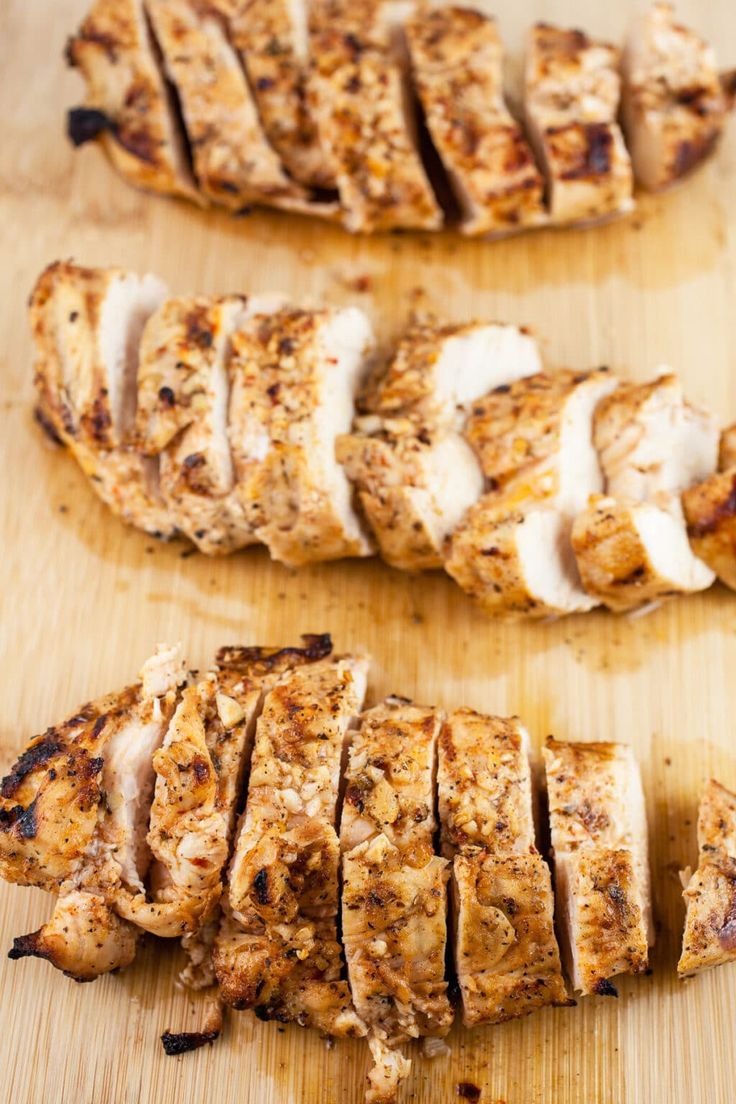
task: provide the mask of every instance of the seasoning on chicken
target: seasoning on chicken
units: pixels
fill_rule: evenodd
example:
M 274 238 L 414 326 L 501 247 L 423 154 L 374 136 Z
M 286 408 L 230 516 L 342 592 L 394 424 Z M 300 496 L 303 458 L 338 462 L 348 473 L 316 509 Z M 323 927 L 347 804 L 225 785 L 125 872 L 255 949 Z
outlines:
M 610 978 L 623 973 L 641 973 L 648 967 L 648 948 L 653 943 L 646 815 L 639 771 L 630 746 L 611 743 L 565 743 L 549 737 L 544 748 L 558 915 L 567 967 L 575 990 L 585 994 L 618 995 Z
M 598 402 L 613 390 L 617 382 L 603 369 L 587 373 L 563 371 L 533 375 L 495 391 L 474 404 L 464 433 L 475 451 L 489 485 L 493 488 L 473 506 L 450 538 L 445 570 L 488 611 L 510 617 L 523 615 L 537 617 L 587 610 L 597 603 L 581 587 L 570 541 L 573 518 L 592 494 L 602 489 L 602 477 L 592 437 L 593 415 Z
M 695 555 L 709 567 L 723 583 L 736 590 L 736 427 L 731 426 L 722 432 L 720 441 L 719 458 L 719 470 L 693 486 L 685 489 L 682 495 L 682 503 L 690 544 Z
M 720 81 L 713 50 L 701 37 L 676 21 L 673 4 L 657 0 L 633 22 L 623 55 L 623 121 L 637 182 L 650 191 L 658 191 L 676 182 L 708 158 L 721 135 L 729 106 L 727 94 Z
M 364 403 L 367 414 L 356 419 L 352 433 L 337 440 L 337 455 L 358 490 L 359 498 L 386 562 L 405 570 L 425 570 L 442 566 L 444 542 L 485 488 L 477 459 L 461 433 L 471 403 L 489 390 L 540 370 L 541 363 L 536 342 L 525 330 L 512 326 L 472 323 L 441 326 L 417 323 L 404 337 L 386 371 L 368 391 Z
M 203 5 L 196 0 L 145 0 L 169 78 L 177 89 L 193 155 L 194 169 L 203 195 L 236 211 L 261 200 L 276 206 L 288 202 L 307 203 L 307 193 L 287 176 L 277 153 L 268 142 L 260 121 L 256 104 L 237 55 L 230 43 L 221 17 L 214 7 Z
M 236 478 L 236 491 L 256 538 L 266 544 L 273 558 L 294 566 L 316 561 L 372 554 L 372 544 L 353 506 L 351 486 L 335 455 L 335 439 L 351 427 L 354 400 L 373 348 L 373 336 L 368 318 L 357 308 L 312 311 L 286 308 L 266 316 L 257 316 L 232 336 L 230 434 Z
M 614 46 L 592 40 L 580 30 L 563 30 L 540 22 L 529 31 L 525 75 L 525 111 L 528 130 L 546 178 L 546 197 L 551 221 L 556 224 L 593 222 L 623 214 L 633 209 L 633 181 L 631 163 L 616 119 L 620 95 L 619 50 Z
M 165 286 L 154 276 L 141 277 L 115 269 L 88 269 L 66 262 L 55 262 L 41 274 L 30 299 L 30 318 L 35 344 L 35 384 L 38 396 L 38 418 L 51 434 L 68 447 L 104 502 L 127 521 L 158 536 L 172 536 L 174 530 L 158 488 L 158 461 L 145 459 L 132 447 L 130 439 L 135 419 L 138 346 L 145 322 L 166 296 Z
M 680 593 L 700 591 L 713 583 L 713 573 L 694 553 L 687 539 L 680 494 L 714 469 L 717 460 L 718 436 L 712 416 L 686 402 L 679 379 L 670 373 L 645 384 L 624 384 L 600 404 L 595 419 L 595 439 L 605 477 L 607 497 L 595 497 L 574 521 L 573 542 L 578 567 L 586 589 L 609 608 L 621 612 Z
M 433 835 L 435 828 L 433 781 L 436 765 L 436 744 L 442 717 L 436 710 L 416 706 L 403 699 L 391 698 L 365 713 L 349 754 L 340 841 L 343 857 L 343 939 L 351 989 L 357 1013 L 367 1025 L 374 1064 L 368 1075 L 367 1104 L 386 1104 L 395 1100 L 400 1082 L 408 1076 L 411 1064 L 401 1053 L 400 1046 L 412 1038 L 438 1039 L 448 1033 L 452 1020 L 445 976 L 447 862 L 433 854 Z
M 503 48 L 494 19 L 469 8 L 451 6 L 429 10 L 423 8 L 406 26 L 414 79 L 430 136 L 447 172 L 461 212 L 460 230 L 467 235 L 499 235 L 545 223 L 542 180 L 520 127 L 507 108 L 503 93 Z
M 677 968 L 679 977 L 686 977 L 706 969 L 736 960 L 736 795 L 711 778 L 706 785 L 701 801 L 698 820 L 698 837 L 699 857 L 697 870 L 690 875 L 683 873 L 686 916 L 681 956 Z
M 359 5 L 346 0 L 315 0 L 310 9 L 310 51 L 311 55 L 310 102 L 318 126 L 319 140 L 334 169 L 346 229 L 355 232 L 375 232 L 401 228 L 433 230 L 443 225 L 443 215 L 423 167 L 418 148 L 417 124 L 398 29 L 391 26 L 380 0 L 367 0 Z
M 42 887 L 60 895 L 52 920 L 33 935 L 16 940 L 14 957 L 37 954 L 84 981 L 132 960 L 136 935 L 112 913 L 117 888 L 136 892 L 147 874 L 151 856 L 144 839 L 155 781 L 152 756 L 163 739 L 185 676 L 179 647 L 162 646 L 144 666 L 138 684 L 85 705 L 63 725 L 52 728 L 32 742 L 0 785 L 0 869 L 7 880 Z
M 66 51 L 69 64 L 79 69 L 87 85 L 85 106 L 73 109 L 69 115 L 69 135 L 75 145 L 98 138 L 111 161 L 121 174 L 134 184 L 156 192 L 179 195 L 201 202 L 189 164 L 185 140 L 180 127 L 173 98 L 159 69 L 156 47 L 148 25 L 143 0 L 96 0 L 76 34 L 69 40 Z
M 455 961 L 466 1026 L 499 1022 L 535 1011 L 544 1005 L 569 1005 L 561 970 L 559 951 L 554 933 L 552 885 L 548 867 L 536 850 L 527 733 L 516 717 L 508 719 L 484 716 L 466 708 L 451 712 L 443 726 L 439 743 L 438 789 L 443 853 L 453 860 L 452 896 L 455 936 Z
M 227 13 L 230 37 L 245 66 L 265 133 L 292 178 L 305 186 L 322 190 L 334 190 L 336 185 L 334 169 L 320 143 L 317 126 L 308 102 L 307 78 L 309 69 L 307 0 L 218 0 L 218 5 Z
M 240 824 L 228 877 L 227 900 L 214 951 L 214 967 L 224 1001 L 237 1009 L 254 1008 L 260 1018 L 310 1025 L 329 1035 L 362 1035 L 366 1029 L 353 1007 L 344 978 L 337 934 L 339 847 L 335 827 L 341 760 L 346 735 L 361 707 L 366 688 L 367 662 L 364 658 L 340 657 L 287 672 L 267 694 L 256 730 L 245 815 Z
M 212 299 L 188 297 L 168 300 L 147 322 L 142 338 L 137 421 L 139 443 L 147 455 L 160 455 L 160 490 L 167 508 L 178 529 L 207 554 L 226 554 L 257 541 L 235 488 L 235 476 L 228 435 L 228 417 L 230 397 L 229 363 L 233 333 L 244 323 L 250 313 L 279 305 L 275 298 L 271 305 L 267 297 L 246 298 L 234 296 Z

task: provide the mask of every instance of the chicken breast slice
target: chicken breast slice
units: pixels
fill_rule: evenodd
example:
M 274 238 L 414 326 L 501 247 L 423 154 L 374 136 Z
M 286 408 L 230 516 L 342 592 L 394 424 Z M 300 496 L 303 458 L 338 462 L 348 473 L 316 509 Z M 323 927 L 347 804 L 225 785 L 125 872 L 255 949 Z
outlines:
M 158 536 L 173 536 L 175 529 L 160 494 L 158 462 L 141 456 L 130 444 L 135 420 L 139 341 L 146 321 L 166 296 L 166 286 L 154 276 L 141 277 L 115 269 L 90 269 L 62 261 L 49 266 L 38 280 L 30 300 L 30 318 L 34 341 L 34 381 L 38 394 L 38 418 L 49 433 L 69 448 L 101 499 L 124 520 Z
M 617 995 L 610 978 L 619 974 L 644 972 L 648 963 L 648 948 L 653 942 L 646 814 L 638 766 L 630 746 L 610 743 L 567 743 L 548 737 L 543 753 L 546 771 L 552 848 L 554 856 L 558 920 L 569 973 L 575 990 L 584 994 Z
M 493 388 L 541 369 L 538 345 L 526 331 L 513 326 L 472 323 L 457 325 L 417 324 L 405 335 L 386 371 L 368 390 L 363 403 L 370 413 L 356 419 L 351 434 L 337 440 L 337 455 L 358 492 L 361 505 L 379 545 L 382 557 L 392 566 L 405 570 L 424 570 L 442 567 L 444 542 L 485 488 L 477 457 L 461 434 L 472 401 Z
M 308 4 L 303 0 L 218 0 L 218 5 L 227 12 L 230 37 L 244 64 L 265 134 L 293 179 L 310 188 L 335 190 L 336 185 L 335 171 L 320 142 L 317 125 L 308 101 L 309 48 Z
M 227 902 L 212 957 L 223 1000 L 237 1009 L 255 1008 L 260 1017 L 311 1026 L 329 1035 L 365 1035 L 365 1026 L 354 1010 L 342 969 L 341 949 L 337 939 L 339 849 L 335 826 L 341 763 L 347 732 L 360 711 L 366 687 L 367 661 L 360 657 L 340 657 L 287 672 L 268 693 L 257 725 L 245 814 L 240 823 L 228 876 Z
M 623 85 L 622 116 L 637 182 L 647 190 L 658 191 L 676 182 L 707 159 L 713 151 L 723 129 L 728 108 L 728 99 L 720 81 L 713 49 L 693 31 L 678 23 L 673 4 L 657 0 L 637 16 L 630 30 L 623 56 Z
M 503 48 L 495 21 L 475 9 L 449 6 L 435 9 L 422 9 L 406 26 L 413 76 L 431 139 L 448 174 L 460 211 L 460 231 L 467 235 L 503 235 L 546 222 L 542 180 L 520 126 L 507 109 L 503 93 Z
M 571 543 L 572 520 L 594 492 L 602 490 L 602 475 L 593 442 L 592 421 L 596 406 L 617 384 L 604 369 L 588 373 L 565 371 L 533 375 L 492 393 L 474 404 L 464 432 L 479 458 L 488 485 L 494 487 L 470 509 L 449 540 L 444 569 L 488 612 L 508 617 L 543 617 L 588 610 L 597 604 L 582 588 Z
M 615 46 L 589 39 L 582 31 L 562 29 L 538 22 L 529 32 L 525 68 L 525 114 L 529 134 L 545 176 L 547 204 L 551 221 L 556 224 L 596 222 L 623 214 L 633 209 L 633 177 L 630 159 L 616 120 L 620 94 L 619 51 Z
M 230 434 L 236 477 L 236 491 L 257 539 L 266 544 L 273 559 L 293 566 L 350 556 L 372 555 L 373 545 L 353 505 L 353 490 L 335 455 L 335 440 L 351 426 L 355 397 L 367 368 L 367 360 L 374 346 L 370 322 L 358 308 L 310 311 L 287 308 L 267 316 L 258 316 L 232 336 Z
M 605 477 L 607 493 L 616 497 L 660 501 L 667 506 L 671 495 L 677 495 L 715 470 L 718 458 L 719 436 L 713 416 L 689 403 L 684 396 L 681 381 L 673 373 L 664 373 L 651 382 L 623 384 L 600 404 L 595 414 L 594 437 Z
M 699 855 L 697 870 L 687 878 L 683 896 L 686 903 L 686 915 L 681 956 L 678 965 L 678 976 L 686 977 L 706 969 L 736 960 L 736 795 L 711 778 L 706 784 L 700 803 L 697 828 Z
M 723 583 L 732 589 L 736 589 L 736 464 L 725 470 L 715 473 L 700 483 L 685 490 L 682 496 L 682 503 L 690 546 L 699 563 L 706 565 Z
M 98 138 L 115 168 L 133 184 L 155 192 L 178 195 L 201 202 L 191 170 L 185 140 L 179 124 L 175 101 L 159 69 L 157 51 L 147 20 L 143 0 L 96 0 L 77 32 L 67 43 L 67 57 L 69 64 L 79 69 L 87 85 L 85 107 L 72 109 L 69 116 L 69 134 L 75 145 Z
M 715 577 L 706 561 L 696 556 L 697 546 L 689 544 L 679 503 L 675 498 L 667 508 L 652 503 L 602 496 L 592 496 L 589 506 L 578 515 L 573 525 L 572 542 L 579 573 L 585 590 L 613 611 L 624 612 L 679 594 L 697 592 L 710 587 Z
M 202 192 L 210 199 L 236 210 L 261 202 L 278 205 L 281 200 L 307 202 L 307 193 L 287 176 L 278 154 L 269 143 L 260 121 L 256 103 L 237 54 L 228 38 L 223 20 L 214 5 L 208 8 L 192 0 L 145 0 L 162 53 L 168 76 L 177 89 L 193 154 L 194 168 Z
M 346 0 L 318 0 L 310 7 L 310 54 L 312 59 L 308 98 L 318 126 L 319 140 L 334 169 L 346 230 L 363 233 L 399 229 L 437 229 L 443 224 L 443 214 L 428 179 L 419 154 L 418 131 L 400 29 L 385 17 L 385 5 L 376 0 L 357 5 Z

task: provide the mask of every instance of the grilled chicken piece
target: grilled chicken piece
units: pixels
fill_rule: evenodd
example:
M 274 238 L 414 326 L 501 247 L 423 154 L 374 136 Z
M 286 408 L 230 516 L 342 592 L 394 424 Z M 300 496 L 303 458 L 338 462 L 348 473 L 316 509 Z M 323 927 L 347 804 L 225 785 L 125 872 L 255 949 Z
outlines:
M 569 1005 L 561 971 L 559 953 L 553 927 L 553 899 L 549 869 L 535 848 L 531 777 L 528 755 L 528 734 L 518 720 L 484 716 L 466 708 L 450 713 L 443 726 L 439 743 L 438 789 L 443 853 L 453 860 L 452 896 L 455 932 L 455 961 L 466 1026 L 501 1022 L 533 1011 L 548 1004 Z
M 683 894 L 686 904 L 686 917 L 681 956 L 678 965 L 678 976 L 685 977 L 709 968 L 736 960 L 736 796 L 712 778 L 706 785 L 701 801 L 698 820 L 699 861 L 697 870 L 689 878 Z
M 59 261 L 47 268 L 38 280 L 31 297 L 30 318 L 35 344 L 35 377 L 39 419 L 51 434 L 68 447 L 89 478 L 95 491 L 116 514 L 145 531 L 171 537 L 174 531 L 158 488 L 158 462 L 141 457 L 129 444 L 135 417 L 138 344 L 146 320 L 165 298 L 166 288 L 155 276 L 140 277 L 115 269 L 90 269 Z
M 700 560 L 697 540 L 691 548 L 677 499 L 667 509 L 653 503 L 597 495 L 592 497 L 589 506 L 578 515 L 573 525 L 572 543 L 583 587 L 611 610 L 623 612 L 682 593 L 692 593 L 708 588 L 715 579 L 705 556 Z
M 525 114 L 530 137 L 544 171 L 550 220 L 558 224 L 595 222 L 629 212 L 633 207 L 633 181 L 631 163 L 616 119 L 620 93 L 619 50 L 611 45 L 591 40 L 582 31 L 561 29 L 540 23 L 531 28 L 528 39 L 525 78 Z
M 218 5 L 226 11 L 231 40 L 241 55 L 265 133 L 292 178 L 306 186 L 318 189 L 334 189 L 336 185 L 334 169 L 320 143 L 317 126 L 307 99 L 308 55 L 308 17 L 306 0 L 218 0 Z
M 16 956 L 35 953 L 84 981 L 121 964 L 133 954 L 134 934 L 110 912 L 119 891 L 140 890 L 151 856 L 144 840 L 155 779 L 151 756 L 162 740 L 178 699 L 178 688 L 186 677 L 179 647 L 162 646 L 144 666 L 139 683 L 85 706 L 63 726 L 49 730 L 28 747 L 0 788 L 0 866 L 6 879 L 57 891 L 61 895 L 51 922 L 32 936 L 24 937 L 16 944 Z
M 711 569 L 722 582 L 732 589 L 736 589 L 736 465 L 716 473 L 701 482 L 683 492 L 682 502 L 690 546 L 698 560 Z
M 256 540 L 235 488 L 235 475 L 228 437 L 228 413 L 230 397 L 229 363 L 232 335 L 253 309 L 275 309 L 279 301 L 260 296 L 248 302 L 244 297 L 234 296 L 212 299 L 187 297 L 167 300 L 147 322 L 141 346 L 139 400 L 137 418 L 139 441 L 146 454 L 160 453 L 160 484 L 162 497 L 176 526 L 206 554 L 225 554 L 248 545 Z
M 736 424 L 723 430 L 720 436 L 718 463 L 718 470 L 724 472 L 731 468 L 736 467 Z
M 637 182 L 650 191 L 660 190 L 676 182 L 704 161 L 712 152 L 723 129 L 728 108 L 728 98 L 719 78 L 714 50 L 695 33 L 677 22 L 672 4 L 658 0 L 636 19 L 629 35 L 623 57 L 623 85 L 622 116 Z
M 300 1022 L 330 1035 L 365 1034 L 365 1027 L 353 1008 L 343 976 L 337 932 L 339 849 L 335 830 L 336 810 L 343 746 L 348 730 L 361 707 L 366 688 L 367 660 L 345 656 L 287 672 L 266 696 L 256 730 L 245 814 L 239 827 L 228 879 L 227 901 L 213 956 L 216 974 L 224 1001 L 238 1009 L 255 1008 L 261 1018 Z
M 450 179 L 461 213 L 460 230 L 466 235 L 500 235 L 545 223 L 542 180 L 520 126 L 507 109 L 503 93 L 503 49 L 495 21 L 478 11 L 460 7 L 445 7 L 433 10 L 423 10 L 406 26 L 413 76 L 423 108 L 429 133 Z
M 75 146 L 98 137 L 113 164 L 131 183 L 156 192 L 179 195 L 201 202 L 189 164 L 185 141 L 178 120 L 173 98 L 159 70 L 157 51 L 148 26 L 143 0 L 96 0 L 75 36 L 68 41 L 67 54 L 69 64 L 79 69 L 87 85 L 85 107 L 72 109 L 69 116 L 69 134 Z
M 398 29 L 389 25 L 381 0 L 367 0 L 359 5 L 346 0 L 316 0 L 310 11 L 310 50 L 312 61 L 310 81 L 310 102 L 318 126 L 319 140 L 334 168 L 346 229 L 355 232 L 371 232 L 398 229 L 438 229 L 443 223 L 443 214 L 430 185 L 419 155 L 417 125 Z
M 193 153 L 194 169 L 203 193 L 210 199 L 236 210 L 260 201 L 275 205 L 295 203 L 307 204 L 307 193 L 286 175 L 278 155 L 268 142 L 260 121 L 257 107 L 236 52 L 230 44 L 221 18 L 213 6 L 204 5 L 198 0 L 145 0 L 162 53 L 168 76 L 177 89 Z
M 617 995 L 610 978 L 622 973 L 639 973 L 646 969 L 653 936 L 645 806 L 638 767 L 629 746 L 611 743 L 564 743 L 549 736 L 544 750 L 559 921 L 568 968 L 575 990 L 584 994 Z
M 715 470 L 718 453 L 718 432 L 713 416 L 685 401 L 681 382 L 674 374 L 665 373 L 649 383 L 625 383 L 600 404 L 595 414 L 594 435 L 609 494 L 638 501 L 652 500 L 668 506 L 672 495 L 677 495 Z
M 349 754 L 340 838 L 343 861 L 343 938 L 351 989 L 357 1012 L 368 1026 L 374 1065 L 368 1076 L 367 1102 L 393 1101 L 400 1082 L 409 1074 L 410 1065 L 397 1048 L 411 1038 L 445 1036 L 453 1020 L 444 978 L 447 863 L 434 855 L 433 834 L 436 826 L 433 797 L 437 739 L 443 716 L 434 709 L 416 706 L 402 699 L 391 698 L 365 713 Z
M 617 384 L 604 369 L 588 373 L 561 372 L 537 374 L 497 390 L 474 404 L 464 433 L 477 454 L 486 479 L 496 488 L 473 505 L 450 539 L 444 569 L 489 612 L 510 617 L 540 617 L 587 610 L 597 603 L 582 590 L 570 540 L 573 518 L 591 494 L 602 489 L 602 477 L 592 437 L 592 421 L 596 406 Z
M 286 308 L 267 316 L 258 316 L 232 336 L 230 434 L 236 477 L 236 491 L 255 536 L 267 546 L 273 558 L 292 566 L 350 556 L 371 555 L 373 547 L 353 506 L 351 486 L 335 455 L 335 439 L 350 428 L 355 397 L 373 347 L 373 336 L 367 317 L 357 308 L 311 311 Z
M 417 324 L 405 335 L 384 375 L 366 392 L 365 407 L 372 412 L 355 421 L 353 433 L 338 440 L 336 453 L 358 490 L 360 502 L 378 542 L 383 557 L 390 565 L 406 570 L 425 570 L 442 566 L 444 541 L 483 491 L 483 478 L 476 457 L 460 433 L 472 402 L 493 388 L 540 370 L 541 364 L 536 341 L 524 330 L 511 326 L 470 323 L 458 325 Z

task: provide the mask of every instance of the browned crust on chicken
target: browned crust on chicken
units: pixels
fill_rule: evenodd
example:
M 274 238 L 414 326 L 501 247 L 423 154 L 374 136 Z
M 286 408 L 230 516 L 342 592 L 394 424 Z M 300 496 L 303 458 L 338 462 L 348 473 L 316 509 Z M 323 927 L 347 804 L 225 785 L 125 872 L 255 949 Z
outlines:
M 502 46 L 494 21 L 473 9 L 454 6 L 431 10 L 423 9 L 406 26 L 415 84 L 422 104 L 429 133 L 453 184 L 461 209 L 460 231 L 470 235 L 508 233 L 546 221 L 542 198 L 543 184 L 530 150 L 519 126 L 509 112 L 503 99 Z
M 327 156 L 320 144 L 317 126 L 307 99 L 308 59 L 300 57 L 297 37 L 300 29 L 293 27 L 288 0 L 229 0 L 223 6 L 228 10 L 228 22 L 231 40 L 243 59 L 265 133 L 292 177 L 303 184 L 314 188 L 335 189 L 335 174 Z
M 714 571 L 720 580 L 732 589 L 736 589 L 736 465 L 716 473 L 683 493 L 682 502 L 690 543 L 695 554 Z
M 426 175 L 418 153 L 410 95 L 380 2 L 356 5 L 345 0 L 318 0 L 310 10 L 312 71 L 310 81 L 310 100 L 318 124 L 320 141 L 334 167 L 346 228 L 355 232 L 371 232 L 401 228 L 438 229 L 444 219 Z
M 563 1006 L 574 1004 L 568 997 L 562 975 L 558 947 L 554 932 L 552 887 L 549 867 L 537 853 L 501 855 L 471 848 L 455 856 L 453 866 L 455 899 L 458 912 L 456 924 L 456 955 L 463 1005 L 463 1020 L 466 1026 L 501 1022 L 528 1014 L 548 1005 Z
M 192 176 L 170 93 L 159 70 L 156 48 L 150 34 L 142 0 L 97 0 L 74 36 L 69 41 L 66 54 L 70 64 L 79 68 L 87 84 L 86 107 L 70 114 L 70 134 L 75 144 L 93 137 L 99 138 L 114 166 L 132 183 L 156 192 L 179 195 L 201 202 Z
M 723 430 L 720 437 L 719 447 L 718 468 L 719 471 L 725 471 L 736 466 L 736 425 L 732 425 Z
M 678 976 L 684 977 L 709 968 L 736 960 L 736 795 L 712 778 L 707 782 L 700 804 L 697 829 L 699 853 L 698 869 L 688 879 L 683 895 L 686 903 L 686 916 L 681 957 L 678 963 Z

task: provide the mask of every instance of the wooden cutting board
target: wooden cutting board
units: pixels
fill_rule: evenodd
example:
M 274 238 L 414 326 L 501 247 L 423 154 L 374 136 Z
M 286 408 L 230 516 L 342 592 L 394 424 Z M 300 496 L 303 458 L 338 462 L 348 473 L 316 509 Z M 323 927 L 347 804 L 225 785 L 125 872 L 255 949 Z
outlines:
M 736 419 L 736 123 L 713 165 L 667 197 L 642 199 L 636 214 L 624 223 L 586 232 L 547 232 L 495 244 L 421 235 L 360 240 L 315 222 L 261 213 L 238 219 L 139 194 L 117 179 L 94 147 L 73 153 L 63 137 L 64 110 L 80 96 L 78 78 L 62 67 L 62 45 L 85 9 L 85 0 L 3 0 L 0 10 L 0 233 L 3 243 L 0 277 L 2 441 L 4 468 L 0 506 L 0 668 L 5 682 L 0 713 L 0 755 L 3 769 L 30 737 L 88 698 L 129 680 L 159 640 L 183 639 L 193 665 L 203 666 L 220 643 L 285 643 L 305 631 L 331 631 L 339 649 L 365 649 L 373 655 L 371 697 L 395 691 L 425 702 L 522 715 L 538 745 L 550 731 L 563 738 L 631 741 L 641 761 L 648 804 L 658 936 L 650 976 L 623 981 L 619 1000 L 587 998 L 574 1009 L 548 1011 L 502 1027 L 451 1033 L 452 1057 L 429 1063 L 418 1057 L 406 1099 L 422 1104 L 454 1101 L 462 1081 L 482 1088 L 481 1104 L 730 1104 L 736 1094 L 735 966 L 681 984 L 674 974 L 684 913 L 677 871 L 695 859 L 695 813 L 702 781 L 711 774 L 735 787 L 736 596 L 718 587 L 635 620 L 597 612 L 551 624 L 504 626 L 482 618 L 450 580 L 438 574 L 413 579 L 374 562 L 346 562 L 292 573 L 255 550 L 217 562 L 126 529 L 97 502 L 71 459 L 46 443 L 31 417 L 30 346 L 24 311 L 31 285 L 44 264 L 58 257 L 156 271 L 178 292 L 283 290 L 293 296 L 362 305 L 387 339 L 419 305 L 454 320 L 476 317 L 531 323 L 543 338 L 550 363 L 584 368 L 602 364 L 639 379 L 666 363 L 683 376 L 692 399 L 710 405 L 724 421 Z M 157 1036 L 165 1029 L 197 1029 L 202 1011 L 175 984 L 180 955 L 172 943 L 146 946 L 132 969 L 89 985 L 76 985 L 39 961 L 1 962 L 0 1096 L 7 1101 L 76 1104 L 225 1104 L 358 1104 L 368 1061 L 361 1043 L 326 1044 L 303 1030 L 259 1023 L 249 1014 L 232 1014 L 220 1043 L 179 1059 L 164 1058 Z M 499 0 L 496 7 L 506 39 L 516 50 L 525 24 L 542 17 L 620 38 L 633 5 Z M 723 65 L 736 65 L 736 10 L 732 0 L 682 0 L 680 13 L 717 44 Z M 40 925 L 51 909 L 46 895 L 1 884 L 0 947 Z

